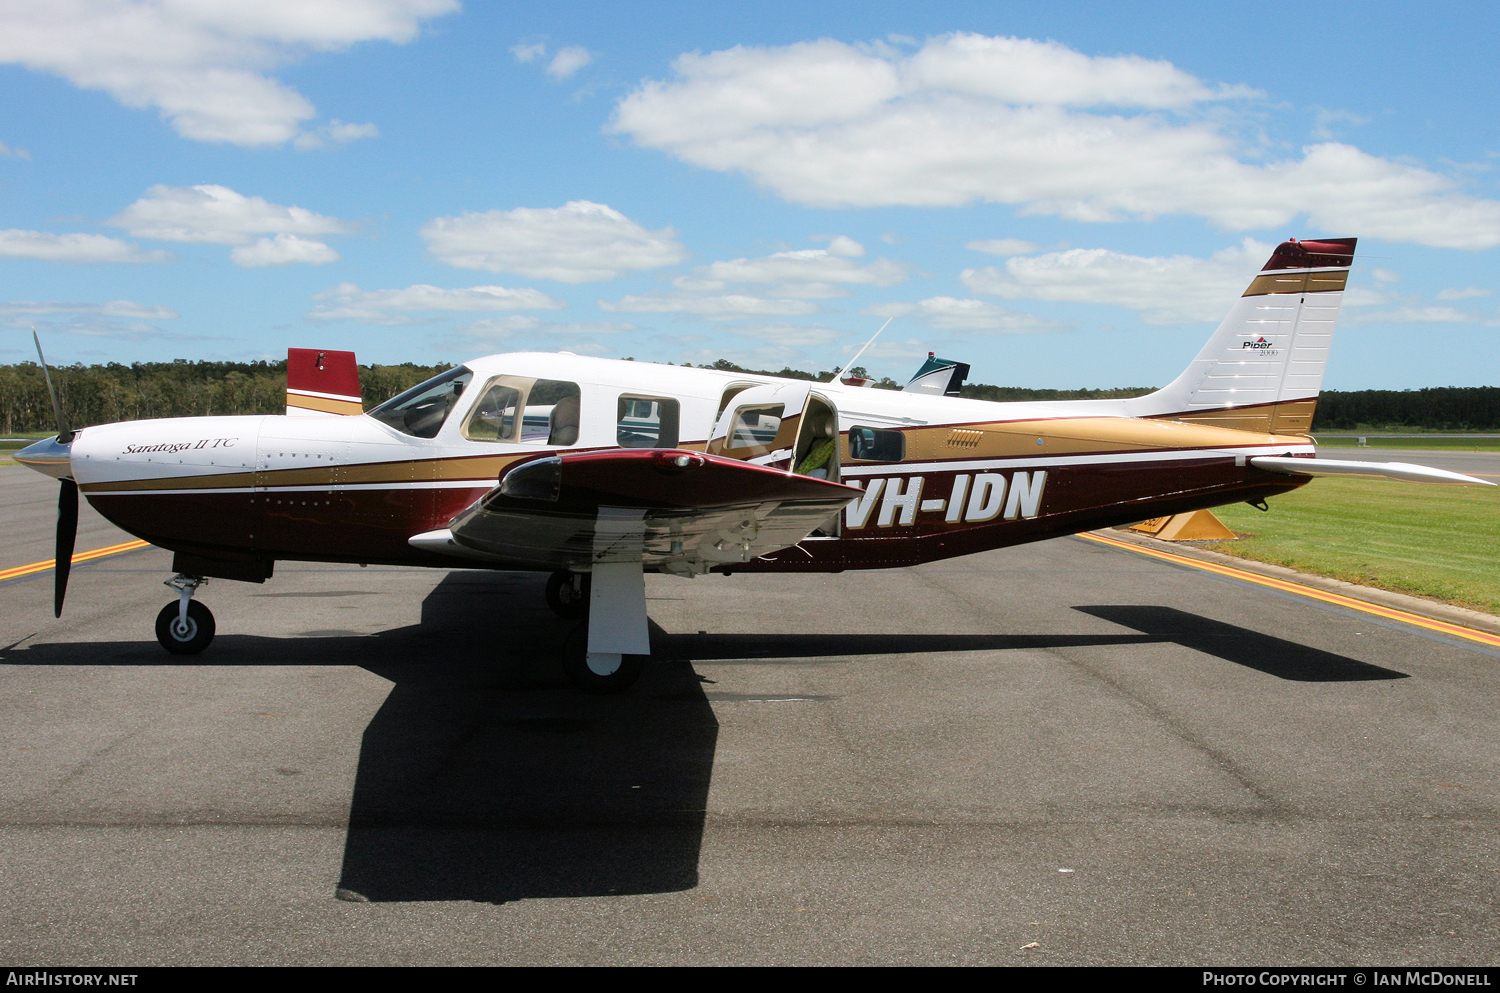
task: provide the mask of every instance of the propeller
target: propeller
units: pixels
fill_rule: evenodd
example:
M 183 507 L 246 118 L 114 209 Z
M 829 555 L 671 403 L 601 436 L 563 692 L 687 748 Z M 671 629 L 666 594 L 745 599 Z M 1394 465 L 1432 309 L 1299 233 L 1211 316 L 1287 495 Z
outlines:
M 60 617 L 66 593 L 76 538 L 78 519 L 78 488 L 76 482 L 65 474 L 60 477 L 54 568 L 54 617 Z M 33 327 L 33 336 L 58 428 L 55 446 L 66 452 L 74 437 L 74 433 L 66 423 L 37 334 Z

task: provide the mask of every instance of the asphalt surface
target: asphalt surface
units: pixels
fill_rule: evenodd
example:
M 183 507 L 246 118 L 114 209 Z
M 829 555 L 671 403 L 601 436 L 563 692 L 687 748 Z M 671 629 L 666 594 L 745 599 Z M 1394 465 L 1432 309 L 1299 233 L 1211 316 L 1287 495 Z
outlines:
M 1072 538 L 909 569 L 822 577 L 649 578 L 655 661 L 635 690 L 618 698 L 581 698 L 563 683 L 554 660 L 566 629 L 545 610 L 541 575 L 284 565 L 264 587 L 216 581 L 201 596 L 217 615 L 219 636 L 205 655 L 181 665 L 155 644 L 151 621 L 167 599 L 168 554 L 147 549 L 77 567 L 64 618 L 52 619 L 49 574 L 0 587 L 0 834 L 0 964 L 457 963 L 1495 964 L 1500 958 L 1500 651 Z M 0 468 L 0 504 L 12 550 L 48 542 L 49 514 L 12 512 L 38 491 L 21 468 Z
M 1363 448 L 1339 448 L 1324 446 L 1318 449 L 1318 457 L 1334 460 L 1392 462 L 1403 462 L 1472 475 L 1492 480 L 1500 480 L 1500 452 L 1472 452 L 1441 450 Z

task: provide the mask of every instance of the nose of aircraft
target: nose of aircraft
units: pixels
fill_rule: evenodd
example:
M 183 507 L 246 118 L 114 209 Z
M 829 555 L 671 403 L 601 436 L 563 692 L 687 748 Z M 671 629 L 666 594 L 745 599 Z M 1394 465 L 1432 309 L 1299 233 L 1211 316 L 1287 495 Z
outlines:
M 19 451 L 13 456 L 14 460 L 39 472 L 57 479 L 64 479 L 71 476 L 71 465 L 70 458 L 72 442 L 60 443 L 55 436 L 37 442 Z

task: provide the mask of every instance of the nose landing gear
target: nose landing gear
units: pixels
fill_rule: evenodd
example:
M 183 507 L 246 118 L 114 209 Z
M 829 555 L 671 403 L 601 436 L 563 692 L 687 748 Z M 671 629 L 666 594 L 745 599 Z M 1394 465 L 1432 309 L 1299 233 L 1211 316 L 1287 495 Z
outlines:
M 163 584 L 179 591 L 179 601 L 165 605 L 156 618 L 155 629 L 159 641 L 168 652 L 179 655 L 191 655 L 200 653 L 211 643 L 215 634 L 215 622 L 211 611 L 200 602 L 192 600 L 193 593 L 208 580 L 180 574 Z

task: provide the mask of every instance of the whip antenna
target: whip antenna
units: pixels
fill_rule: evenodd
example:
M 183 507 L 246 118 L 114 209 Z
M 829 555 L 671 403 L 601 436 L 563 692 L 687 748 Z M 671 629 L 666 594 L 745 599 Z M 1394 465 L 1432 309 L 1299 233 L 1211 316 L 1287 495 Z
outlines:
M 895 317 L 893 314 L 880 328 L 855 354 L 842 368 L 836 370 L 829 382 L 836 382 L 841 374 L 852 366 L 864 353 L 869 348 Z

